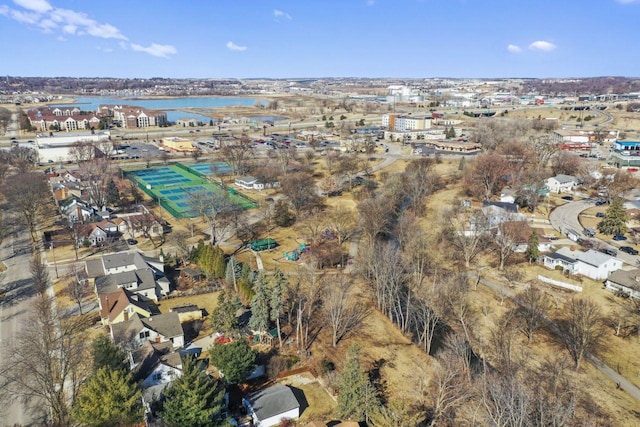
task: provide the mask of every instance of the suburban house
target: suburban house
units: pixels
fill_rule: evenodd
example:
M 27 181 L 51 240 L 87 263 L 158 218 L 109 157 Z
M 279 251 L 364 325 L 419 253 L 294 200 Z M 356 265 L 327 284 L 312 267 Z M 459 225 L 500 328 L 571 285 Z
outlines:
M 96 223 L 91 223 L 83 226 L 80 231 L 78 235 L 78 240 L 75 246 L 82 247 L 87 241 L 90 246 L 99 246 L 105 243 L 109 237 L 109 233 L 108 233 Z
M 111 325 L 111 336 L 114 343 L 120 345 L 124 348 L 138 348 L 147 341 L 154 343 L 161 343 L 170 342 L 173 350 L 184 346 L 184 333 L 177 313 L 171 313 L 155 315 L 147 317 L 142 317 L 135 312 L 129 320 Z
M 262 190 L 266 188 L 276 188 L 280 187 L 280 182 L 276 181 L 267 182 L 266 180 L 257 178 L 252 176 L 247 176 L 243 177 L 239 177 L 235 179 L 235 184 L 240 187 L 249 190 Z
M 618 292 L 626 294 L 630 297 L 636 299 L 640 299 L 640 269 L 634 269 L 632 270 L 618 270 L 612 273 L 605 282 L 605 287 L 610 290 L 617 293 Z
M 516 253 L 522 253 L 526 252 L 528 245 L 528 241 L 534 230 L 527 224 L 524 224 L 520 221 L 515 222 L 506 222 L 498 229 L 497 234 L 504 230 L 512 241 L 512 250 Z M 541 230 L 537 230 L 538 236 L 538 251 L 541 253 L 550 251 L 552 247 L 551 242 L 548 238 L 543 237 Z
M 100 295 L 98 300 L 101 320 L 103 325 L 110 325 L 129 320 L 135 314 L 144 317 L 150 317 L 152 314 L 152 307 L 143 300 L 137 295 L 128 291 L 124 288 L 120 288 L 115 292 Z
M 291 388 L 282 384 L 276 384 L 276 385 L 263 389 L 252 394 L 247 398 L 243 400 L 243 405 L 247 408 L 247 412 L 252 416 L 254 427 L 267 427 L 279 425 L 285 420 L 290 420 L 299 418 L 300 412 L 300 404 Z
M 150 410 L 150 405 L 161 398 L 163 390 L 182 374 L 182 360 L 179 353 L 173 351 L 171 342 L 157 343 L 146 341 L 136 350 L 129 353 L 129 362 L 134 381 L 140 382 L 143 396 L 143 401 L 148 413 Z
M 85 268 L 88 277 L 95 279 L 94 285 L 97 295 L 114 292 L 119 288 L 124 288 L 145 300 L 157 301 L 170 292 L 170 283 L 164 272 L 164 260 L 147 257 L 138 252 L 129 253 L 124 252 L 105 255 L 98 259 L 86 261 Z
M 60 201 L 59 208 L 62 216 L 66 218 L 69 223 L 82 222 L 88 221 L 93 215 L 95 211 L 93 208 L 86 203 L 73 197 Z
M 579 183 L 579 179 L 573 176 L 567 175 L 560 174 L 546 179 L 545 184 L 549 191 L 553 193 L 564 193 L 571 192 L 575 190 Z
M 607 279 L 611 273 L 621 268 L 623 263 L 622 260 L 591 249 L 585 252 L 578 250 L 573 250 L 568 247 L 564 247 L 553 253 L 547 254 L 542 257 L 542 261 L 545 267 L 553 269 L 560 265 L 563 271 L 573 274 L 580 274 L 595 280 L 600 280 Z
M 103 294 L 116 292 L 120 288 L 124 288 L 131 292 L 136 294 L 141 297 L 146 301 L 152 300 L 156 302 L 168 293 L 169 289 L 169 281 L 164 277 L 157 281 L 154 272 L 149 268 L 142 270 L 137 270 L 125 271 L 95 278 L 94 285 L 96 293 L 99 296 Z
M 526 221 L 527 219 L 525 215 L 518 213 L 517 205 L 514 203 L 504 202 L 484 201 L 481 209 L 488 223 L 488 227 L 491 229 L 495 228 L 500 224 L 506 222 Z

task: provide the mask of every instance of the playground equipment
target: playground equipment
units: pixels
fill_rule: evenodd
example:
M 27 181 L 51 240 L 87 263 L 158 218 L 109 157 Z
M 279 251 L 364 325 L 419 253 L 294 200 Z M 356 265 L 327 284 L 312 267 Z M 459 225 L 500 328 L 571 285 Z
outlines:
M 290 252 L 285 252 L 283 256 L 286 260 L 293 261 L 297 261 L 306 250 L 307 252 L 307 244 L 303 242 L 303 243 L 300 244 L 300 247 Z

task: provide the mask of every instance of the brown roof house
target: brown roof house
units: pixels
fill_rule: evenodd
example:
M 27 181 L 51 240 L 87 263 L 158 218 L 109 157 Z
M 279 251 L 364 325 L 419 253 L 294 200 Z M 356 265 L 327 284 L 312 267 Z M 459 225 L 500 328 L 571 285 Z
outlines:
M 117 291 L 100 295 L 99 302 L 100 314 L 103 325 L 110 325 L 129 320 L 135 313 L 143 317 L 148 317 L 152 315 L 152 310 L 150 306 L 137 295 L 120 287 Z

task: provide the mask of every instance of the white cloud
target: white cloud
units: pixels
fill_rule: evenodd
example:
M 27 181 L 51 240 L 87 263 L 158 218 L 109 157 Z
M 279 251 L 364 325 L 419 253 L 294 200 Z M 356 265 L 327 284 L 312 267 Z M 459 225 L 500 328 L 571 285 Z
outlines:
M 640 0 L 616 0 L 618 3 L 623 4 L 627 4 L 640 3 Z
M 152 43 L 148 46 L 132 43 L 127 43 L 130 39 L 112 24 L 97 21 L 84 12 L 68 9 L 54 7 L 46 0 L 12 0 L 18 8 L 13 8 L 6 5 L 0 5 L 0 16 L 4 16 L 23 24 L 36 27 L 48 34 L 57 32 L 56 40 L 67 41 L 66 36 L 88 36 L 97 38 L 119 40 L 120 49 L 126 50 L 130 49 L 137 52 L 143 52 L 156 57 L 168 58 L 173 55 L 177 54 L 177 50 L 174 46 Z M 229 48 L 233 50 L 245 50 L 246 48 L 232 44 Z M 102 51 L 108 52 L 112 48 L 104 47 Z M 291 19 L 289 15 L 283 12 L 282 16 Z
M 168 45 L 162 45 L 153 43 L 149 46 L 145 47 L 137 44 L 132 43 L 130 46 L 132 50 L 139 52 L 144 52 L 157 57 L 168 58 L 172 55 L 177 54 L 177 50 L 174 46 Z
M 287 13 L 281 10 L 275 9 L 273 12 L 274 16 L 276 19 L 277 20 L 280 18 L 285 18 L 288 20 L 292 20 L 292 16 Z
M 235 51 L 244 51 L 248 48 L 245 46 L 240 46 L 231 41 L 230 41 L 226 43 L 226 47 L 230 50 Z
M 532 43 L 527 47 L 531 50 L 547 51 L 547 52 L 555 50 L 557 46 L 555 44 L 545 41 L 536 41 Z
M 369 6 L 373 6 L 375 3 L 375 1 L 373 0 L 367 0 L 366 5 Z
M 54 8 L 45 0 L 13 0 L 15 4 L 25 9 L 40 13 L 46 13 Z
M 511 44 L 510 43 L 507 47 L 507 50 L 512 53 L 520 53 L 522 50 L 519 46 Z

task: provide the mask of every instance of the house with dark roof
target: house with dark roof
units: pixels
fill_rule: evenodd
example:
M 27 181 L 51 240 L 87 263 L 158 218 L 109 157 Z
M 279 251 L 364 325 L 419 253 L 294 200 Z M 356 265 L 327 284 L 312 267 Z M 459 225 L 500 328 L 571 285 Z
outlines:
M 243 400 L 243 405 L 247 408 L 247 412 L 251 415 L 255 427 L 269 427 L 279 425 L 284 420 L 290 420 L 299 418 L 300 414 L 300 403 L 290 387 L 282 384 L 276 384 L 276 385 L 260 390 L 252 394 L 247 398 Z
M 116 292 L 103 294 L 99 297 L 99 307 L 100 315 L 103 325 L 110 325 L 129 320 L 135 313 L 143 317 L 147 317 L 151 316 L 153 312 L 152 307 L 148 304 L 139 296 L 120 287 Z
M 180 354 L 174 351 L 170 342 L 160 343 L 153 343 L 147 340 L 136 350 L 129 353 L 129 362 L 134 381 L 139 382 L 142 390 L 143 401 L 148 412 L 151 403 L 160 399 L 165 388 L 169 386 L 173 381 L 181 376 L 182 372 L 182 360 Z
M 118 323 L 112 324 L 110 330 L 112 339 L 115 344 L 120 345 L 124 348 L 137 348 L 147 341 L 154 343 L 158 343 L 171 342 L 173 350 L 184 346 L 184 333 L 177 313 L 170 313 L 154 315 L 147 317 L 142 317 L 138 313 L 134 313 L 129 320 Z
M 543 255 L 542 260 L 544 266 L 551 269 L 561 266 L 563 271 L 573 274 L 580 274 L 595 280 L 601 280 L 605 279 L 613 272 L 622 268 L 622 260 L 591 249 L 585 252 L 567 247 L 564 247 L 555 252 Z
M 138 252 L 120 252 L 102 256 L 101 258 L 87 261 L 85 267 L 88 277 L 95 279 L 95 286 L 97 295 L 106 292 L 113 292 L 119 287 L 125 287 L 130 291 L 136 293 L 145 298 L 156 301 L 167 295 L 170 291 L 170 283 L 164 272 L 163 260 L 147 257 Z
M 640 299 L 640 269 L 634 269 L 632 270 L 619 270 L 615 271 L 609 276 L 605 282 L 605 287 L 609 290 L 618 293 L 618 292 L 623 293 L 634 299 Z

